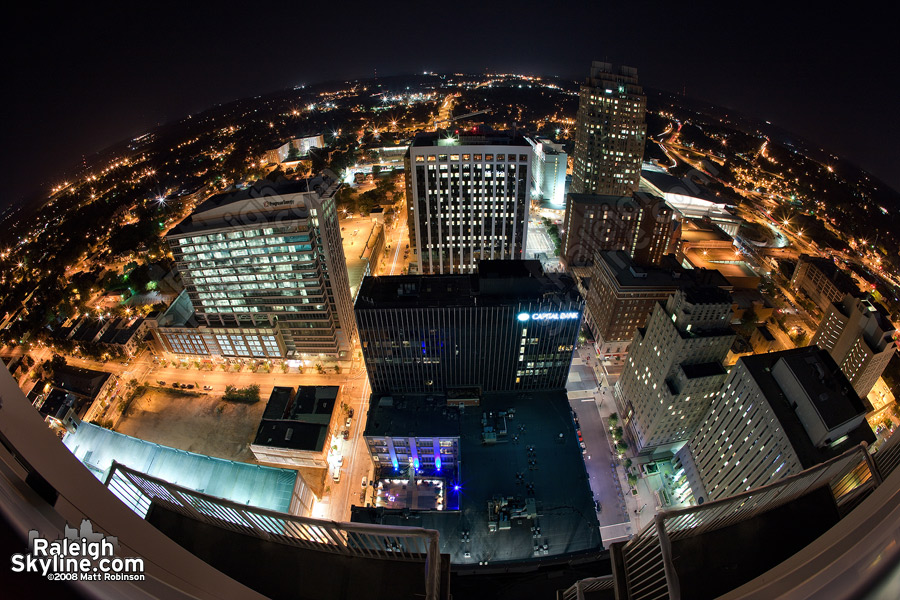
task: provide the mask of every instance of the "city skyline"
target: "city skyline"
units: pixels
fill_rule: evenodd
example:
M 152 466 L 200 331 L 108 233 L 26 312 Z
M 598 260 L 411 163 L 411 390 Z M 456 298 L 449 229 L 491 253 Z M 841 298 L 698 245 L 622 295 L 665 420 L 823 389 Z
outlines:
M 663 89 L 736 110 L 762 121 L 767 120 L 859 165 L 898 190 L 900 182 L 893 167 L 897 155 L 893 141 L 900 133 L 900 118 L 879 102 L 880 93 L 855 93 L 855 86 L 840 85 L 837 72 L 854 73 L 854 80 L 879 81 L 879 57 L 892 54 L 887 18 L 872 12 L 836 15 L 779 6 L 776 13 L 759 6 L 726 13 L 703 5 L 677 16 L 646 5 L 631 7 L 581 7 L 588 18 L 565 20 L 566 42 L 510 53 L 489 51 L 489 42 L 478 38 L 491 18 L 471 19 L 462 35 L 468 50 L 451 54 L 409 55 L 405 44 L 383 43 L 380 52 L 367 54 L 360 42 L 347 41 L 355 30 L 362 41 L 368 29 L 405 28 L 420 38 L 409 15 L 373 13 L 365 24 L 351 17 L 342 44 L 330 44 L 332 55 L 327 61 L 298 63 L 290 59 L 297 44 L 287 34 L 294 23 L 310 47 L 334 38 L 325 27 L 305 27 L 321 8 L 305 7 L 303 16 L 281 15 L 285 20 L 266 35 L 274 48 L 266 62 L 236 46 L 228 50 L 217 43 L 223 31 L 234 30 L 240 19 L 237 9 L 226 4 L 211 10 L 192 8 L 177 18 L 161 10 L 71 11 L 61 8 L 42 16 L 42 29 L 67 51 L 63 54 L 18 27 L 13 32 L 13 44 L 22 50 L 11 66 L 12 85 L 19 91 L 11 97 L 13 120 L 4 124 L 4 137 L 10 145 L 4 156 L 4 179 L 13 183 L 0 201 L 3 206 L 58 184 L 61 173 L 79 164 L 83 156 L 219 103 L 318 81 L 431 71 L 516 72 L 561 76 L 580 83 L 592 59 L 637 66 L 646 88 Z M 586 30 L 596 22 L 604 23 L 604 44 L 597 44 Z M 536 4 L 511 16 L 519 23 L 539 10 Z M 635 36 L 632 27 L 613 27 L 624 21 L 654 34 Z M 500 9 L 478 7 L 497 18 Z M 805 51 L 816 47 L 814 59 Z
M 772 585 L 786 591 L 826 584 L 843 600 L 900 573 L 897 499 L 900 478 L 900 195 L 829 148 L 789 134 L 783 124 L 692 98 L 691 88 L 738 99 L 755 113 L 806 108 L 797 125 L 818 118 L 812 133 L 843 140 L 851 124 L 878 160 L 892 155 L 864 123 L 881 118 L 880 134 L 892 132 L 886 90 L 847 81 L 880 82 L 863 46 L 834 59 L 847 42 L 869 39 L 845 18 L 846 35 L 816 54 L 818 14 L 788 30 L 790 12 L 695 10 L 672 18 L 655 6 L 552 8 L 527 1 L 517 9 L 455 6 L 460 15 L 437 41 L 420 25 L 436 8 L 344 7 L 326 16 L 319 7 L 160 11 L 156 7 L 48 16 L 48 43 L 13 66 L 34 84 L 8 120 L 12 196 L 26 183 L 39 188 L 35 206 L 0 207 L 0 489 L 26 492 L 0 494 L 0 530 L 36 549 L 64 522 L 116 536 L 139 565 L 134 593 L 247 597 L 493 598 L 743 598 Z M 66 168 L 64 157 L 114 135 L 119 142 Z M 537 20 L 561 39 L 529 40 Z M 33 592 L 14 567 L 11 596 Z M 96 582 L 102 575 L 79 562 L 74 578 Z M 41 173 L 67 177 L 42 188 Z M 807 49 L 776 61 L 785 49 L 804 44 Z M 831 94 L 814 83 L 828 71 Z

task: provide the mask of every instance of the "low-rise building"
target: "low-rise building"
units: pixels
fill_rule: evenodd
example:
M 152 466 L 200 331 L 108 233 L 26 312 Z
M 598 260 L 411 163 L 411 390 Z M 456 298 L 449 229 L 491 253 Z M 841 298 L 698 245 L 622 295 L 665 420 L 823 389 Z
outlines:
M 250 447 L 256 459 L 263 463 L 286 466 L 317 468 L 324 469 L 328 464 L 327 458 L 336 438 L 341 437 L 343 411 L 336 409 L 339 386 L 300 386 L 295 393 L 293 387 L 275 386 L 272 391 L 254 440 Z

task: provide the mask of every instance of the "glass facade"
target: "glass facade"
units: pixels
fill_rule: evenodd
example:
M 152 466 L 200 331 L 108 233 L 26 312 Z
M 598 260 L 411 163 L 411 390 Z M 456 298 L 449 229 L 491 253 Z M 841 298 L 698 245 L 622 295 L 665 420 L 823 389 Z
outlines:
M 237 219 L 211 219 L 208 226 L 178 227 L 169 235 L 168 240 L 200 325 L 210 333 L 206 339 L 210 353 L 225 356 L 258 357 L 295 357 L 306 353 L 340 355 L 349 351 L 349 344 L 355 332 L 350 299 L 349 285 L 333 196 L 338 187 L 335 183 L 324 194 L 319 191 L 281 197 L 251 198 L 246 201 L 256 213 L 246 216 L 242 205 L 232 207 Z M 202 205 L 193 216 L 202 222 Z M 290 210 L 282 209 L 285 204 L 293 206 Z

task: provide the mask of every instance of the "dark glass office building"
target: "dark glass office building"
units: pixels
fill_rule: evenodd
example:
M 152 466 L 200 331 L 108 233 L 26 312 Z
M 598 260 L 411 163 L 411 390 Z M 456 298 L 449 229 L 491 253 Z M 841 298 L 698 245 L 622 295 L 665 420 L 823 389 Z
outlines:
M 370 277 L 364 279 L 354 307 L 364 356 L 373 392 L 404 394 L 429 393 L 444 394 L 456 388 L 477 388 L 483 391 L 516 391 L 558 389 L 565 385 L 582 318 L 583 302 L 571 277 L 558 273 L 543 273 L 539 261 L 480 261 L 477 274 Z

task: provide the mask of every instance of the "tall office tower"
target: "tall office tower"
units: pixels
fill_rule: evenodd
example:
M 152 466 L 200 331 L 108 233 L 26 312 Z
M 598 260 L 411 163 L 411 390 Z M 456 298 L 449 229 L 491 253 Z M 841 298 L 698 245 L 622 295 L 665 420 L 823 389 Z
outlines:
M 732 306 L 729 293 L 720 288 L 693 286 L 678 291 L 666 301 L 665 307 L 660 303 L 656 305 L 646 327 L 637 330 L 622 374 L 616 385 L 616 401 L 625 425 L 631 429 L 638 454 L 665 454 L 690 437 L 705 415 L 712 399 L 720 388 L 727 374 L 722 364 L 736 335 L 729 326 Z
M 762 486 L 804 470 L 838 455 L 862 441 L 871 443 L 876 439 L 865 419 L 865 407 L 847 379 L 826 351 L 810 346 L 774 353 L 746 356 L 739 359 L 696 432 L 677 455 L 697 502 L 719 499 Z
M 615 362 L 623 361 L 628 354 L 635 331 L 639 328 L 645 327 L 655 305 L 669 299 L 678 289 L 691 285 L 709 285 L 729 290 L 733 287 L 718 271 L 703 269 L 682 269 L 673 256 L 666 257 L 658 267 L 643 267 L 638 265 L 623 251 L 597 252 L 590 273 L 590 285 L 585 297 L 586 309 L 585 321 L 590 323 L 598 354 L 605 360 Z
M 543 273 L 539 261 L 481 261 L 477 275 L 453 275 L 365 277 L 355 307 L 363 353 L 373 393 L 444 393 L 453 388 L 479 388 L 483 391 L 514 391 L 564 388 L 581 322 L 583 302 L 571 277 L 557 273 Z
M 446 130 L 417 134 L 409 150 L 406 163 L 406 178 L 410 240 L 420 274 L 473 273 L 481 259 L 524 259 L 531 192 L 533 149 L 524 137 L 505 132 L 496 132 L 485 126 L 468 129 Z
M 578 111 L 576 117 L 576 131 L 571 192 L 577 193 L 622 196 L 627 196 L 638 190 L 646 135 L 646 98 L 638 82 L 637 69 L 625 66 L 615 69 L 608 63 L 593 61 L 587 83 L 581 86 Z
M 852 384 L 857 394 L 863 398 L 867 396 L 885 369 L 894 353 L 895 345 L 893 339 L 895 330 L 882 306 L 870 298 L 860 299 L 848 294 L 838 303 L 830 303 L 829 308 L 821 321 L 811 344 L 828 351 L 832 357 Z
M 330 170 L 315 179 L 260 181 L 250 188 L 211 197 L 166 235 L 200 325 L 190 353 L 229 357 L 268 357 L 301 359 L 304 355 L 347 356 L 356 333 L 346 264 L 333 197 L 341 184 Z
M 665 255 L 674 251 L 674 235 L 677 224 L 672 210 L 663 199 L 649 194 L 639 193 L 629 196 L 607 196 L 570 193 L 567 198 L 562 241 L 562 257 L 568 267 L 591 265 L 596 251 L 621 250 L 627 252 L 638 265 L 658 265 Z
M 543 200 L 553 207 L 559 208 L 565 206 L 567 159 L 567 155 L 563 149 L 563 144 L 555 143 L 545 138 L 537 137 L 527 139 L 534 150 L 534 161 L 532 167 L 532 198 Z

